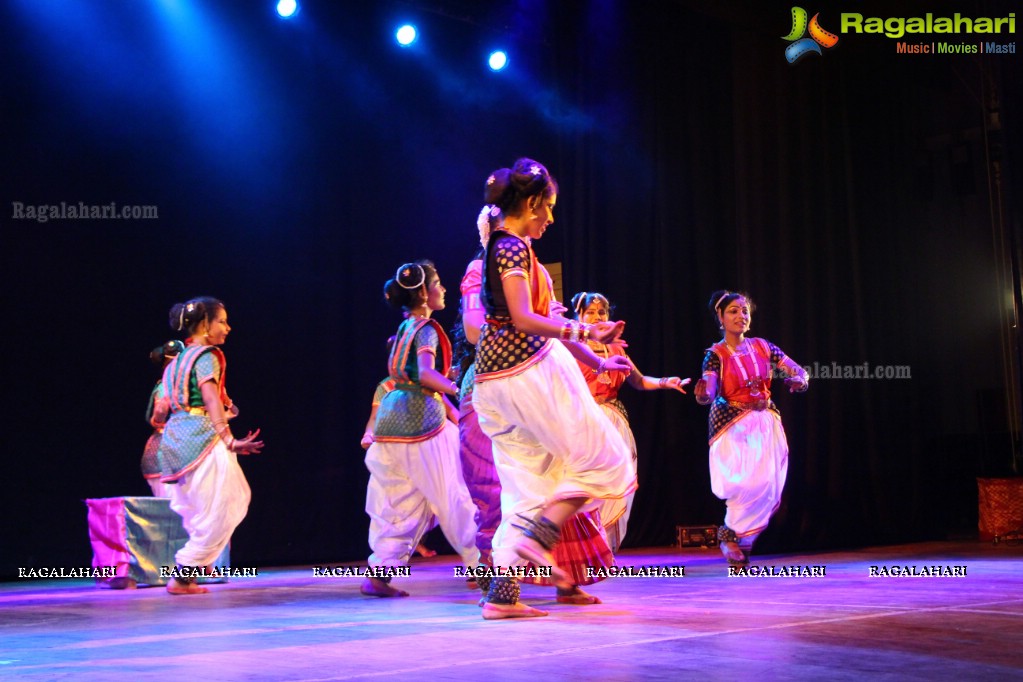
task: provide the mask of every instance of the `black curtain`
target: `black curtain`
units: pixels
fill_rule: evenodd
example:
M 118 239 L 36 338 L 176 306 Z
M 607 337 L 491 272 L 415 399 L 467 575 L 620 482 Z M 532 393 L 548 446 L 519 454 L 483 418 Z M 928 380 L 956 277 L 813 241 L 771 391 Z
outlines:
M 904 371 L 909 379 L 818 378 L 808 394 L 791 397 L 775 386 L 792 449 L 785 502 L 761 544 L 766 548 L 844 546 L 970 534 L 976 525 L 976 477 L 1011 474 L 1012 451 L 1005 405 L 1008 384 L 1015 381 L 1009 360 L 1012 292 L 996 276 L 1008 263 L 997 245 L 1013 230 L 1011 171 L 1019 152 L 1013 96 L 1019 89 L 1018 62 L 997 56 L 923 57 L 896 54 L 895 41 L 884 37 L 844 36 L 836 48 L 790 66 L 782 57 L 785 15 L 756 3 L 680 3 L 674 11 L 631 12 L 627 47 L 582 38 L 574 47 L 581 62 L 612 67 L 572 72 L 572 84 L 591 110 L 611 109 L 625 91 L 632 102 L 623 121 L 610 121 L 609 132 L 575 139 L 562 202 L 587 218 L 565 235 L 568 289 L 606 289 L 629 324 L 630 351 L 643 371 L 698 376 L 703 350 L 718 337 L 706 304 L 715 288 L 747 290 L 759 304 L 751 332 L 774 341 L 799 363 L 826 372 Z M 672 395 L 626 395 L 639 445 L 642 483 L 627 545 L 665 543 L 672 523 L 695 525 L 720 520 L 722 505 L 707 492 L 705 410 Z M 992 159 L 1001 160 L 1003 201 L 993 196 Z M 954 10 L 979 16 L 996 8 L 979 4 Z M 837 12 L 821 12 L 821 22 L 838 24 Z M 899 14 L 889 3 L 879 14 Z
M 172 335 L 164 320 L 171 303 L 204 293 L 224 298 L 235 330 L 226 346 L 229 390 L 243 410 L 234 431 L 263 427 L 267 451 L 243 461 L 254 500 L 232 546 L 238 566 L 357 560 L 366 555 L 365 472 L 358 444 L 374 386 L 384 375 L 385 341 L 400 321 L 382 302 L 381 285 L 402 261 L 429 256 L 452 294 L 473 248 L 484 177 L 522 154 L 543 160 L 562 183 L 555 224 L 536 248 L 541 261 L 563 263 L 565 292 L 601 290 L 617 304 L 633 359 L 646 374 L 698 377 L 703 351 L 718 335 L 705 304 L 715 288 L 744 289 L 758 302 L 752 333 L 770 339 L 810 368 L 908 366 L 910 379 L 815 379 L 803 396 L 776 391 L 792 450 L 785 500 L 760 546 L 766 551 L 876 544 L 971 533 L 976 527 L 975 476 L 1012 473 L 1006 395 L 1013 385 L 1012 291 L 1003 286 L 1007 257 L 1018 250 L 1019 68 L 1016 55 L 897 55 L 889 37 L 843 35 L 838 46 L 790 65 L 783 58 L 790 8 L 751 2 L 669 4 L 598 2 L 304 4 L 300 23 L 284 24 L 244 3 L 205 3 L 192 20 L 215 38 L 189 71 L 172 68 L 189 56 L 147 5 L 104 16 L 99 2 L 69 2 L 65 15 L 96 22 L 54 29 L 30 2 L 1 9 L 4 98 L 0 102 L 5 153 L 0 164 L 5 384 L 0 455 L 13 485 L 5 497 L 0 577 L 31 565 L 81 565 L 90 559 L 82 498 L 147 494 L 136 467 L 148 430 L 140 415 L 156 374 L 144 354 Z M 706 410 L 685 395 L 623 391 L 639 447 L 641 484 L 625 546 L 668 545 L 677 526 L 720 522 L 724 506 L 708 491 Z M 11 205 L 61 203 L 158 204 L 159 221 L 8 221 Z M 401 51 L 387 43 L 392 20 L 409 9 L 420 14 L 420 52 Z M 496 78 L 472 65 L 490 44 L 489 35 L 514 45 L 512 70 Z M 927 9 L 1003 17 L 1008 3 L 964 3 Z M 835 32 L 839 8 L 821 8 L 821 24 Z M 992 162 L 1000 169 L 1001 197 L 993 200 Z M 875 15 L 911 14 L 886 2 Z M 437 315 L 449 327 L 454 309 Z

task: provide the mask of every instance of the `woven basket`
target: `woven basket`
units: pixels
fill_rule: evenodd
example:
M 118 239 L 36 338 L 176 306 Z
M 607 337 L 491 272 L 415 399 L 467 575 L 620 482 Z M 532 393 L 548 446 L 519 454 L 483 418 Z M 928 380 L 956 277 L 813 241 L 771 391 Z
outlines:
M 981 541 L 989 541 L 1008 532 L 1023 528 L 1023 477 L 1017 478 L 978 478 L 979 508 L 979 533 Z

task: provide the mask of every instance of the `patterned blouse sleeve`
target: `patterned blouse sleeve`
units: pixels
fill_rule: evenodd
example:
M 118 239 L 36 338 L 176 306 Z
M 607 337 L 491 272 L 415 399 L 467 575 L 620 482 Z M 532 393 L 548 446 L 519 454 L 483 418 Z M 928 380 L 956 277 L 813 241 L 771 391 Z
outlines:
M 721 364 L 719 356 L 711 350 L 708 350 L 703 360 L 702 373 L 705 374 L 711 373 L 720 377 L 721 369 Z
M 387 386 L 388 380 L 384 380 L 379 382 L 375 390 L 372 403 L 372 406 L 379 406 L 383 399 L 383 398 L 389 391 Z
M 780 366 L 781 362 L 787 357 L 783 351 L 775 344 L 769 341 L 765 341 L 769 350 L 770 363 L 772 367 L 776 367 Z
M 529 279 L 530 260 L 528 247 L 519 239 L 513 236 L 499 238 L 495 244 L 494 258 L 498 267 L 498 272 L 502 281 L 509 277 L 517 276 Z
M 194 365 L 193 371 L 196 378 L 196 385 L 199 386 L 208 381 L 219 382 L 221 371 L 220 363 L 214 352 L 203 352 L 197 360 Z
M 417 356 L 425 353 L 436 356 L 437 348 L 439 344 L 439 340 L 436 329 L 430 324 L 426 324 L 416 333 L 415 342 Z

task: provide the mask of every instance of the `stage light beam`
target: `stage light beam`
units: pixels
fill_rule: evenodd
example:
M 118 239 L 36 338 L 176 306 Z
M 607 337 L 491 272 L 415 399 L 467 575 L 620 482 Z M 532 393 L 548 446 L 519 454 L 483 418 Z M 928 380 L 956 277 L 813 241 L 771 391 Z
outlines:
M 488 65 L 491 70 L 495 72 L 501 71 L 503 69 L 507 66 L 508 60 L 507 54 L 503 50 L 498 50 L 491 53 L 488 58 Z
M 276 7 L 277 13 L 283 18 L 289 18 L 295 15 L 298 9 L 298 5 L 296 0 L 278 0 Z
M 417 37 L 417 31 L 414 25 L 406 24 L 397 29 L 395 36 L 396 36 L 397 43 L 403 47 L 407 47 L 414 43 Z

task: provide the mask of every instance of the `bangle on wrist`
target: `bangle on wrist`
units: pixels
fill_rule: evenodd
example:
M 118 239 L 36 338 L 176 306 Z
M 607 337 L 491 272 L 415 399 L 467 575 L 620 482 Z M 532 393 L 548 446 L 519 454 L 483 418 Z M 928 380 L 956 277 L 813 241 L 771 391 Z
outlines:
M 601 358 L 598 363 L 597 367 L 595 368 L 595 372 L 598 376 L 606 371 L 606 358 Z

